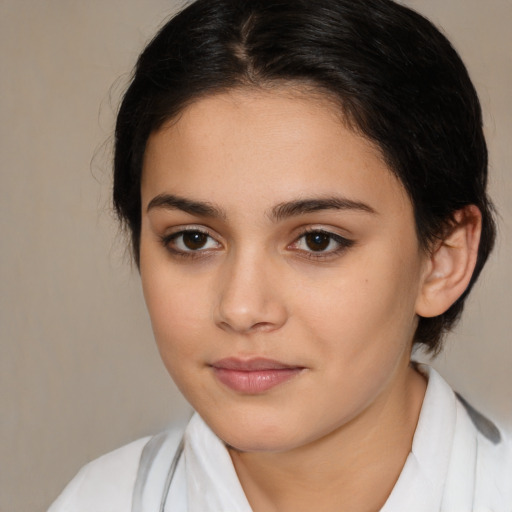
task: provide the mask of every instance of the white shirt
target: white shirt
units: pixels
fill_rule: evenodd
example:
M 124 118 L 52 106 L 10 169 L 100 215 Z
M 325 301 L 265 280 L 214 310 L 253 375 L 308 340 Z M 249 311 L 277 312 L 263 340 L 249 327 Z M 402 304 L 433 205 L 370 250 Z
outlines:
M 225 446 L 196 413 L 183 434 L 176 430 L 163 433 L 152 438 L 144 438 L 103 456 L 84 467 L 47 512 L 252 512 Z M 456 395 L 434 369 L 422 366 L 422 371 L 428 376 L 428 384 L 411 450 L 398 480 L 381 512 L 512 512 L 512 444 L 510 438 Z

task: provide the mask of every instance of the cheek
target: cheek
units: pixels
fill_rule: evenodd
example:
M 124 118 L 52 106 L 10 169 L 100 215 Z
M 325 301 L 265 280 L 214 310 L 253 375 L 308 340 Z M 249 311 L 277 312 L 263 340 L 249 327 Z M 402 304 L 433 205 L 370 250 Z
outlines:
M 400 351 L 404 345 L 410 344 L 416 323 L 415 304 L 418 288 L 419 276 L 416 258 L 412 257 L 405 260 L 394 252 L 381 250 L 379 254 L 372 250 L 370 255 L 358 254 L 357 260 L 352 261 L 346 260 L 346 264 L 334 279 L 330 276 L 326 276 L 325 283 L 321 280 L 312 281 L 309 287 L 309 296 L 308 307 L 303 307 L 297 316 L 308 319 L 309 328 L 326 350 L 334 352 L 330 355 L 351 359 L 367 358 L 381 359 L 383 355 L 392 352 L 394 347 Z
M 163 268 L 157 265 L 149 265 L 143 266 L 141 263 L 141 275 L 144 295 L 156 341 L 166 366 L 171 362 L 176 360 L 176 356 L 186 356 L 194 353 L 195 347 L 194 341 L 200 339 L 201 326 L 210 318 L 209 298 L 204 288 L 199 289 L 194 279 L 188 278 L 185 273 L 173 272 L 168 268 Z
M 390 265 L 390 261 L 370 262 L 362 258 L 360 266 L 352 267 L 350 272 L 342 273 L 326 287 L 317 282 L 316 287 L 311 289 L 310 307 L 297 312 L 297 317 L 302 323 L 298 331 L 307 332 L 313 344 L 317 368 L 325 376 L 324 387 L 326 394 L 313 393 L 309 398 L 317 403 L 320 410 L 332 410 L 332 417 L 327 414 L 326 421 L 335 426 L 341 417 L 347 421 L 367 406 L 385 387 L 399 366 L 408 362 L 412 338 L 415 328 L 414 299 L 417 286 L 414 268 L 405 268 L 402 264 Z M 304 389 L 302 397 L 307 398 L 309 391 Z M 337 409 L 332 406 L 334 402 L 338 404 Z

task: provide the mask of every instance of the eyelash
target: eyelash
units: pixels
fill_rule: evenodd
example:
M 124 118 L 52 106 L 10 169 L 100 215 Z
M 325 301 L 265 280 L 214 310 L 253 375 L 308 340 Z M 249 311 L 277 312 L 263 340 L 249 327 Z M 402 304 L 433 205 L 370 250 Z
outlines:
M 210 254 L 204 254 L 207 253 L 211 253 L 212 249 L 187 250 L 189 251 L 177 249 L 171 245 L 172 243 L 179 238 L 187 234 L 192 234 L 197 233 L 205 236 L 213 240 L 215 239 L 206 231 L 198 228 L 188 228 L 171 234 L 162 236 L 160 239 L 163 246 L 174 256 L 181 258 L 185 258 L 192 259 L 204 257 Z
M 355 241 L 323 229 L 310 228 L 302 232 L 287 248 L 291 248 L 311 234 L 319 234 L 324 235 L 329 238 L 329 243 L 334 242 L 339 246 L 333 250 L 327 251 L 315 251 L 299 250 L 302 257 L 316 261 L 321 261 L 329 259 L 342 253 L 354 245 Z M 196 228 L 189 228 L 167 235 L 161 236 L 160 241 L 164 248 L 170 252 L 174 257 L 192 259 L 208 257 L 215 249 L 180 250 L 172 246 L 172 243 L 181 237 L 187 234 L 200 234 L 205 236 L 212 240 L 216 240 L 207 231 Z
M 329 244 L 332 240 L 339 245 L 336 249 L 328 251 L 301 251 L 303 257 L 316 261 L 323 261 L 339 255 L 344 252 L 355 244 L 355 241 L 346 238 L 340 235 L 323 229 L 315 228 L 309 228 L 302 232 L 297 238 L 289 247 L 293 246 L 310 234 L 319 234 L 324 235 L 330 239 Z

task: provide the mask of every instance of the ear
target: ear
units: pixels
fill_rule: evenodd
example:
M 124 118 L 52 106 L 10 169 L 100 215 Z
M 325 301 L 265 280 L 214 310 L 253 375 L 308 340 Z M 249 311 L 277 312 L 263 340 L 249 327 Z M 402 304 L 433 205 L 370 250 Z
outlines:
M 423 317 L 434 317 L 442 314 L 464 293 L 471 279 L 476 264 L 481 231 L 481 211 L 474 205 L 469 205 L 456 212 L 453 217 L 453 222 L 443 239 L 436 244 L 426 261 L 422 283 L 416 305 L 416 313 Z

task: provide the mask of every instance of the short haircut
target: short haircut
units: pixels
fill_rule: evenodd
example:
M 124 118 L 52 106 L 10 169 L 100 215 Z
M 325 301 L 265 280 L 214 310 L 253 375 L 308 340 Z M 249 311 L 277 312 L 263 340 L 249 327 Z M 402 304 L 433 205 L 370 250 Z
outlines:
M 432 352 L 439 352 L 443 337 L 460 316 L 465 299 L 479 275 L 494 244 L 495 230 L 492 205 L 486 193 L 488 159 L 479 100 L 464 64 L 450 43 L 431 22 L 412 10 L 389 0 L 198 0 L 184 9 L 164 26 L 140 55 L 117 117 L 115 144 L 113 202 L 119 217 L 129 228 L 135 262 L 139 264 L 141 217 L 140 189 L 143 158 L 148 136 L 199 98 L 236 88 L 303 84 L 334 99 L 349 126 L 379 147 L 390 169 L 402 183 L 412 202 L 420 245 L 427 251 L 449 230 L 455 212 L 468 205 L 476 205 L 482 214 L 482 233 L 476 266 L 470 284 L 462 296 L 444 314 L 431 318 L 420 317 L 414 340 Z

